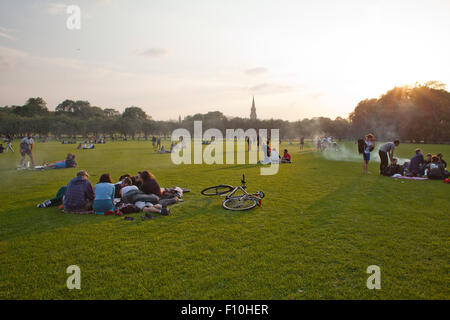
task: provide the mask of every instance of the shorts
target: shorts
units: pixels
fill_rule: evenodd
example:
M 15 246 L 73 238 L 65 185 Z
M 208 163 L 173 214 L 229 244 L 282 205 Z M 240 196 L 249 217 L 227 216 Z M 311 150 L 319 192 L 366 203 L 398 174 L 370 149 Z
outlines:
M 54 168 L 57 169 L 61 169 L 66 168 L 65 161 L 60 161 L 62 162 L 57 162 L 56 161 L 55 166 Z
M 367 161 L 371 160 L 370 159 L 370 153 L 368 153 L 364 152 L 363 155 L 363 159 Z
M 31 150 L 20 150 L 22 156 L 28 155 L 31 156 L 32 154 Z

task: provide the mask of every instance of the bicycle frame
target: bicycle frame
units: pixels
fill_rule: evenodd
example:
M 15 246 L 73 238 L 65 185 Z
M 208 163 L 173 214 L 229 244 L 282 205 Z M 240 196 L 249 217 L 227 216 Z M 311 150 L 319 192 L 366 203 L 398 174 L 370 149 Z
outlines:
M 232 198 L 251 197 L 257 197 L 259 200 L 260 198 L 260 197 L 258 193 L 249 194 L 249 193 L 245 191 L 245 186 L 237 186 L 239 187 L 235 187 L 230 193 L 220 196 L 225 196 L 226 199 Z M 239 195 L 233 196 L 239 190 L 243 192 L 243 195 Z

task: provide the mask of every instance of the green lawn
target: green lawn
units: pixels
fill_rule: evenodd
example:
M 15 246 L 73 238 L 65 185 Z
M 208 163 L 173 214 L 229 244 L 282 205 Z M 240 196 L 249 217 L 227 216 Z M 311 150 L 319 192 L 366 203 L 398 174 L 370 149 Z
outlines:
M 0 154 L 0 191 L 2 203 L 0 210 L 0 299 L 426 299 L 448 299 L 450 295 L 449 282 L 450 186 L 438 181 L 417 181 L 399 180 L 378 176 L 376 161 L 370 164 L 371 175 L 362 175 L 362 162 L 328 160 L 308 145 L 302 153 L 296 145 L 283 145 L 290 149 L 295 163 L 281 166 L 278 175 L 261 177 L 258 165 L 172 165 L 169 156 L 152 152 L 151 142 L 116 142 L 97 146 L 96 150 L 76 150 L 79 167 L 89 171 L 93 185 L 102 173 L 108 172 L 114 177 L 147 169 L 154 173 L 162 186 L 180 186 L 192 189 L 185 197 L 186 202 L 172 206 L 172 216 L 142 222 L 138 213 L 135 221 L 128 222 L 119 217 L 86 215 L 80 216 L 61 213 L 57 208 L 37 209 L 36 204 L 51 197 L 76 174 L 77 169 L 38 171 L 15 171 L 19 158 L 18 153 Z M 246 173 L 249 191 L 263 190 L 266 195 L 262 208 L 240 213 L 223 210 L 219 198 L 200 196 L 200 189 L 219 183 L 238 184 L 242 173 Z M 63 159 L 66 153 L 75 150 L 76 145 L 63 145 L 51 142 L 36 144 L 37 162 Z M 81 268 L 81 290 L 67 290 L 66 285 L 66 267 L 74 264 Z M 366 286 L 366 267 L 377 264 L 381 269 L 381 290 L 369 290 Z M 422 145 L 423 152 L 442 153 L 450 157 L 450 146 Z M 417 146 L 403 144 L 398 148 L 399 156 L 410 157 Z M 354 144 L 349 143 L 347 148 L 355 150 Z

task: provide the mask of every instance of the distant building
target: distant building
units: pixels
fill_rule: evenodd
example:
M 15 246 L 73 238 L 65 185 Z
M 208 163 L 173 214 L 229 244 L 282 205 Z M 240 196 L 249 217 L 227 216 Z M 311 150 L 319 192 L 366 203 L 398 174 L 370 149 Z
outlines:
M 181 115 L 179 115 L 179 122 L 181 125 L 182 122 Z
M 257 117 L 255 103 L 254 96 L 253 98 L 252 106 L 251 108 L 250 119 L 254 119 L 253 120 L 257 119 Z

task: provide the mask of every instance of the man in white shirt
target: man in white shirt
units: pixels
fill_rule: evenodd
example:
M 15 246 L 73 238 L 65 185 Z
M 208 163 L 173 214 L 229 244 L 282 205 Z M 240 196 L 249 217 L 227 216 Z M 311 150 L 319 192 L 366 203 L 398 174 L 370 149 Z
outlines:
M 279 163 L 280 159 L 280 158 L 279 154 L 275 148 L 273 148 L 271 152 L 271 154 L 270 159 L 271 163 Z
M 33 167 L 34 167 L 35 163 L 34 164 L 33 152 L 34 142 L 32 138 L 32 134 L 28 134 L 27 137 L 23 138 L 21 141 L 20 146 L 20 150 L 22 158 L 21 159 L 20 164 L 23 168 L 25 158 L 27 154 L 29 156 Z

